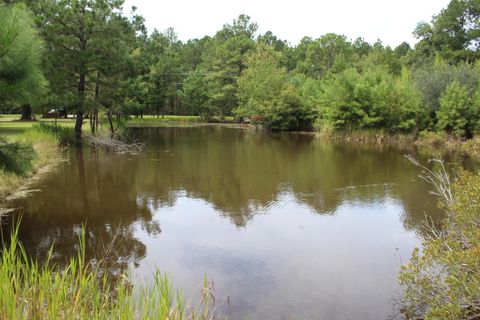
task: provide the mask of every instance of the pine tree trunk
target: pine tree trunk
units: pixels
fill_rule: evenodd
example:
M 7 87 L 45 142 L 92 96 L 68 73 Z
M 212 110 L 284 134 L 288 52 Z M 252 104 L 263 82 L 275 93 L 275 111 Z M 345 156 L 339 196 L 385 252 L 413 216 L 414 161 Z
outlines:
M 33 114 L 31 105 L 27 104 L 25 104 L 21 106 L 21 120 L 33 120 Z
M 86 85 L 86 65 L 82 64 L 79 71 L 79 80 L 77 90 L 78 101 L 76 118 L 74 130 L 76 139 L 81 141 L 82 135 L 82 131 L 84 112 L 84 104 Z M 82 52 L 85 52 L 87 48 L 87 43 L 84 38 L 80 38 L 80 48 Z M 80 30 L 83 31 L 83 26 L 80 26 Z
M 77 111 L 76 116 L 75 126 L 74 130 L 75 132 L 75 136 L 77 140 L 80 140 L 82 136 L 83 115 L 83 111 Z

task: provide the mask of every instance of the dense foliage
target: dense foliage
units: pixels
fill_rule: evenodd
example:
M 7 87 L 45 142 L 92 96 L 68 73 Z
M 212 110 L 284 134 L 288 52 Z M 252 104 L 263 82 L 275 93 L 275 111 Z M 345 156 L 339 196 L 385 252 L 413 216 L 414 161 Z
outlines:
M 4 138 L 0 137 L 0 169 L 7 172 L 12 172 L 19 175 L 23 175 L 33 168 L 32 163 L 35 157 L 35 153 L 31 145 L 20 142 L 7 142 Z
M 323 131 L 377 129 L 393 132 L 441 131 L 463 138 L 471 138 L 478 130 L 478 93 L 480 74 L 478 59 L 479 13 L 477 0 L 454 0 L 429 23 L 420 23 L 414 31 L 419 41 L 413 49 L 405 42 L 393 49 L 378 42 L 371 44 L 360 38 L 351 40 L 342 35 L 330 33 L 316 39 L 305 37 L 294 47 L 269 32 L 257 34 L 257 24 L 242 14 L 230 24 L 226 24 L 215 35 L 183 42 L 178 40 L 173 29 L 147 34 L 143 18 L 135 13 L 135 7 L 127 17 L 121 0 L 40 0 L 36 1 L 6 0 L 1 6 L 0 33 L 0 97 L 5 111 L 28 106 L 32 103 L 28 97 L 35 97 L 35 110 L 45 115 L 53 111 L 64 115 L 68 112 L 77 116 L 76 133 L 79 138 L 84 118 L 89 118 L 93 134 L 103 119 L 113 131 L 115 122 L 129 116 L 142 117 L 146 114 L 161 116 L 169 114 L 201 116 L 206 119 L 236 116 L 237 120 L 261 124 L 268 128 L 284 130 L 316 128 Z M 40 38 L 33 27 L 33 16 L 44 45 L 42 62 Z M 48 80 L 50 92 L 41 92 L 45 87 L 44 77 Z M 22 30 L 21 37 L 11 38 L 16 29 Z M 14 77 L 23 81 L 9 82 Z
M 285 130 L 293 128 L 301 128 L 304 123 L 308 121 L 308 113 L 303 110 L 300 99 L 294 86 L 289 79 L 286 69 L 280 66 L 279 60 L 280 54 L 271 47 L 261 43 L 254 51 L 249 54 L 245 61 L 246 69 L 238 79 L 239 90 L 238 88 L 239 105 L 235 112 L 236 116 L 250 118 L 253 122 L 262 124 L 271 129 L 281 129 Z
M 31 14 L 24 6 L 20 4 L 7 6 L 0 4 L 0 96 L 1 104 L 19 104 L 31 102 L 44 91 L 46 83 L 41 70 L 40 66 L 42 50 L 41 51 L 42 42 L 35 28 Z
M 360 38 L 352 41 L 341 35 L 331 33 L 315 38 L 304 37 L 296 47 L 270 33 L 258 34 L 257 24 L 243 14 L 213 35 L 184 42 L 178 40 L 174 30 L 147 32 L 143 18 L 134 12 L 125 16 L 122 0 L 0 0 L 0 107 L 2 112 L 22 111 L 24 120 L 32 117 L 32 108 L 45 116 L 75 114 L 75 135 L 81 138 L 85 118 L 89 120 L 92 134 L 97 132 L 99 123 L 104 122 L 112 133 L 128 117 L 142 117 L 146 114 L 161 116 L 169 114 L 200 116 L 205 119 L 230 117 L 276 130 L 316 129 L 329 132 L 372 129 L 404 133 L 435 131 L 465 139 L 474 137 L 480 130 L 480 6 L 478 0 L 454 0 L 428 23 L 419 23 L 414 32 L 419 41 L 413 49 L 405 42 L 394 48 L 382 45 L 381 41 L 371 44 Z M 423 253 L 415 252 L 410 264 L 403 269 L 400 280 L 405 286 L 405 313 L 411 318 L 440 319 L 480 318 L 479 177 L 463 172 L 453 189 L 454 201 L 447 206 L 449 213 L 444 232 L 426 241 Z M 101 317 L 115 311 L 103 289 L 98 290 L 99 279 L 86 276 L 85 269 L 74 269 L 82 260 L 72 261 L 70 271 L 52 279 L 50 269 L 41 269 L 13 255 L 17 247 L 3 252 L 0 296 L 3 301 L 0 318 L 13 318 L 27 311 L 27 316 L 42 317 L 44 299 L 60 299 L 46 305 L 45 311 L 55 314 L 60 308 L 69 314 Z M 0 142 L 0 169 L 22 174 L 32 169 L 33 149 L 29 144 L 9 142 L 2 138 Z M 63 141 L 69 133 L 39 126 L 37 131 Z M 52 287 L 59 286 L 68 294 L 64 296 L 49 296 Z M 84 287 L 70 288 L 67 281 L 82 282 Z M 20 292 L 22 299 L 18 305 L 12 297 Z M 49 298 L 30 297 L 36 291 Z M 81 305 L 69 305 L 74 295 Z M 21 282 L 11 282 L 12 277 L 19 278 Z
M 432 230 L 432 236 L 424 242 L 423 252 L 416 249 L 408 265 L 404 266 L 400 274 L 400 280 L 405 289 L 404 300 L 404 313 L 408 319 L 478 319 L 480 315 L 480 192 L 480 175 L 462 171 L 453 186 L 451 193 L 445 194 L 447 214 L 442 231 Z M 451 191 L 447 187 L 445 191 Z

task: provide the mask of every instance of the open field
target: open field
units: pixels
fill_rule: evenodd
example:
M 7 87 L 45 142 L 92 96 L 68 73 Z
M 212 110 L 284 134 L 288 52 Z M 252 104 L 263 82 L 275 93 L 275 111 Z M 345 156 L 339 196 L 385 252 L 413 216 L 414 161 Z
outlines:
M 39 118 L 37 121 L 20 121 L 20 115 L 14 114 L 0 114 L 0 135 L 8 137 L 12 137 L 17 136 L 24 132 L 27 129 L 31 128 L 35 124 L 40 122 L 43 123 L 49 123 L 54 124 L 55 120 L 50 118 L 46 119 Z M 57 119 L 57 124 L 64 126 L 74 127 L 74 119 L 70 118 L 68 119 Z
M 185 116 L 167 115 L 163 117 L 158 117 L 151 115 L 146 115 L 142 118 L 132 118 L 127 121 L 127 126 L 136 127 L 134 126 L 149 127 L 158 127 L 175 124 L 182 125 L 194 123 L 198 124 L 206 122 L 201 117 L 197 116 Z M 0 114 L 0 135 L 7 136 L 9 137 L 18 135 L 22 133 L 27 129 L 32 127 L 36 123 L 40 122 L 45 123 L 53 123 L 56 121 L 51 118 L 40 118 L 36 121 L 20 121 L 20 115 L 16 114 Z M 65 126 L 73 127 L 75 119 L 71 118 L 66 119 L 57 119 L 57 124 Z M 214 123 L 229 123 L 233 122 L 233 117 L 225 117 L 223 121 L 215 118 L 210 122 Z M 88 130 L 88 119 L 84 121 L 84 130 Z

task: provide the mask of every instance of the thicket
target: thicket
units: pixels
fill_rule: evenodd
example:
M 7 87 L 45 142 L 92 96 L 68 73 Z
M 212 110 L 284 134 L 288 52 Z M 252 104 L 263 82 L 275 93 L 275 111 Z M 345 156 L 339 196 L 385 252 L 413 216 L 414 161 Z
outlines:
M 474 0 L 454 0 L 428 23 L 421 23 L 413 30 L 418 42 L 413 49 L 407 42 L 392 48 L 379 42 L 369 43 L 360 38 L 352 40 L 338 34 L 326 34 L 316 39 L 304 37 L 296 47 L 268 32 L 259 35 L 257 26 L 247 15 L 241 15 L 230 24 L 226 24 L 214 35 L 182 42 L 178 40 L 174 30 L 147 32 L 143 18 L 134 12 L 127 17 L 121 9 L 123 1 L 101 0 L 52 2 L 47 0 L 31 1 L 5 1 L 0 7 L 4 18 L 0 19 L 0 52 L 10 52 L 12 59 L 0 56 L 0 96 L 4 98 L 13 91 L 6 84 L 13 71 L 31 75 L 28 79 L 36 79 L 37 89 L 25 95 L 36 100 L 9 101 L 2 99 L 3 110 L 34 110 L 45 115 L 73 113 L 77 116 L 76 133 L 80 137 L 83 117 L 89 117 L 93 134 L 101 121 L 114 128 L 115 122 L 130 117 L 142 117 L 147 114 L 161 116 L 171 114 L 200 116 L 204 119 L 221 119 L 234 115 L 237 120 L 261 124 L 270 129 L 283 130 L 316 128 L 323 131 L 367 130 L 376 129 L 394 133 L 415 133 L 423 131 L 439 131 L 461 138 L 472 138 L 478 131 L 480 73 L 477 54 L 480 11 Z M 7 29 L 33 26 L 33 21 L 40 34 L 30 29 L 19 43 L 9 38 Z M 32 47 L 30 63 L 25 65 L 15 52 L 25 52 Z M 38 65 L 39 49 L 38 41 L 45 43 L 42 62 Z M 41 93 L 46 87 L 41 74 L 49 81 L 48 91 Z M 31 14 L 19 2 L 25 2 Z M 14 24 L 11 17 L 21 17 Z M 15 87 L 23 87 L 20 81 Z
M 441 196 L 441 204 L 447 213 L 440 230 L 430 224 L 426 224 L 429 236 L 424 240 L 422 251 L 416 249 L 407 265 L 403 266 L 399 275 L 399 279 L 404 291 L 401 303 L 403 315 L 408 319 L 443 319 L 447 320 L 466 319 L 479 319 L 480 313 L 480 175 L 465 171 L 460 171 L 454 179 L 450 178 L 444 168 L 436 172 L 423 171 L 423 177 L 435 185 L 435 193 Z

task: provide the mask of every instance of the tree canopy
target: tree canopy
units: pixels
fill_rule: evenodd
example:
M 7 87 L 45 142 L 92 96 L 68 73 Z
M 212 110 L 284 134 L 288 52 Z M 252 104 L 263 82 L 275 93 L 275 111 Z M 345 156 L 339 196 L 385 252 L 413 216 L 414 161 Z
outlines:
M 258 25 L 244 14 L 226 24 L 214 35 L 182 42 L 172 28 L 148 33 L 142 17 L 133 9 L 130 15 L 124 15 L 123 0 L 39 0 L 35 1 L 9 1 L 1 6 L 1 76 L 0 91 L 5 98 L 2 103 L 14 108 L 35 98 L 37 112 L 60 108 L 76 115 L 76 134 L 80 137 L 84 118 L 89 118 L 93 134 L 103 113 L 107 116 L 110 127 L 113 120 L 132 116 L 176 114 L 181 115 L 199 115 L 206 119 L 235 116 L 237 120 L 259 123 L 269 128 L 285 130 L 315 128 L 322 130 L 380 129 L 392 132 L 418 132 L 424 130 L 440 130 L 466 139 L 477 133 L 476 104 L 479 88 L 479 3 L 475 0 L 454 0 L 428 23 L 420 23 L 413 32 L 420 41 L 413 48 L 405 41 L 395 48 L 384 45 L 380 40 L 370 44 L 361 38 L 349 39 L 342 34 L 329 33 L 316 38 L 304 37 L 298 45 L 292 45 L 269 32 L 258 34 Z M 452 102 L 453 92 L 465 91 L 467 107 Z M 47 84 L 48 80 L 50 92 L 39 99 Z M 21 30 L 20 37 L 12 37 L 16 30 Z

